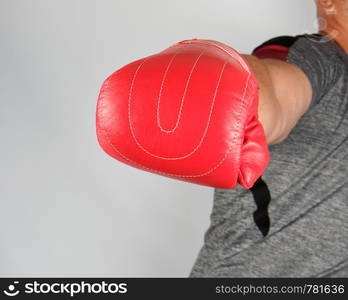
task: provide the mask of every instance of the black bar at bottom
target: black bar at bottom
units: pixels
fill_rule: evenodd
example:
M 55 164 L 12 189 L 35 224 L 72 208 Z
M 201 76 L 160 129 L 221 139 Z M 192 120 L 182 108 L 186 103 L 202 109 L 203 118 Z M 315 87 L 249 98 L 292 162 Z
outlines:
M 335 298 L 347 299 L 348 278 L 322 278 L 318 279 L 306 278 L 230 278 L 105 278 L 0 278 L 0 299 L 29 299 L 45 297 L 51 299 L 112 299 L 194 299 L 219 299 L 223 298 L 236 299 L 280 299 L 284 297 L 296 299 L 331 299 Z

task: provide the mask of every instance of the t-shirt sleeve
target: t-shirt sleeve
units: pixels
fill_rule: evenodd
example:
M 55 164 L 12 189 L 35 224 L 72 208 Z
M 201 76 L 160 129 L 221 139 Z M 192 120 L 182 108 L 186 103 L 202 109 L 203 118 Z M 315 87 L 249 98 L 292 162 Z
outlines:
M 290 36 L 285 36 L 272 39 L 259 46 L 253 51 L 253 55 L 263 59 L 267 58 L 278 59 L 285 61 L 294 65 L 301 69 L 307 75 L 312 87 L 312 99 L 310 109 L 314 107 L 328 92 L 331 87 L 335 85 L 336 81 L 339 80 L 339 72 L 340 68 L 337 63 L 337 59 L 331 57 L 337 52 L 336 45 L 329 41 L 318 35 L 304 35 L 292 37 Z

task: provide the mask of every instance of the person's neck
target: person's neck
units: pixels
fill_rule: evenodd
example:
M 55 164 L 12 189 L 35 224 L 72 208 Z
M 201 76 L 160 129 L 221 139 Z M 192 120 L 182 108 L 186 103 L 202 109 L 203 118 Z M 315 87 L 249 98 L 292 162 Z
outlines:
M 331 39 L 335 41 L 338 46 L 347 54 L 348 54 L 348 28 L 346 29 L 338 26 L 336 27 L 329 27 L 322 31 L 320 31 L 320 34 L 328 36 Z
M 340 32 L 334 39 L 336 43 L 337 44 L 341 47 L 346 54 L 348 54 L 348 33 L 346 32 Z

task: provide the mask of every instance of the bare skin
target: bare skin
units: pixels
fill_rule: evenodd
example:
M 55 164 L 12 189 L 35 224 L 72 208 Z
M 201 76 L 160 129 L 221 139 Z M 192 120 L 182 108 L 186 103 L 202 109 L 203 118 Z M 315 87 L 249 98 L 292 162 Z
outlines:
M 252 68 L 259 83 L 260 88 L 259 95 L 259 118 L 264 128 L 268 144 L 274 144 L 282 142 L 289 134 L 301 117 L 309 108 L 312 96 L 312 87 L 306 75 L 300 69 L 293 65 L 279 60 L 267 59 L 260 59 L 251 55 L 243 55 L 247 60 Z M 318 20 L 320 27 L 320 33 L 328 36 L 342 48 L 348 54 L 348 0 L 316 0 L 318 15 Z
M 348 52 L 348 0 L 316 0 L 317 4 L 317 12 L 319 20 L 320 30 L 321 33 L 327 35 L 333 39 L 347 54 Z

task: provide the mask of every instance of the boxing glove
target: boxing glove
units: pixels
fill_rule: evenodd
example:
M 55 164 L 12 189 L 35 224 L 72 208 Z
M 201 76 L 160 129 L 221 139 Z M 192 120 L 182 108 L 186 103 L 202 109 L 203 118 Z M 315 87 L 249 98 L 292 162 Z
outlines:
M 234 188 L 238 183 L 245 188 L 250 188 L 265 170 L 269 161 L 269 153 L 263 128 L 258 119 L 258 84 L 252 70 L 244 59 L 234 49 L 215 41 L 195 39 L 179 42 L 161 52 L 133 62 L 116 71 L 103 82 L 97 103 L 96 124 L 98 141 L 106 153 L 120 161 L 134 167 L 168 177 L 198 184 L 220 188 Z

